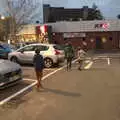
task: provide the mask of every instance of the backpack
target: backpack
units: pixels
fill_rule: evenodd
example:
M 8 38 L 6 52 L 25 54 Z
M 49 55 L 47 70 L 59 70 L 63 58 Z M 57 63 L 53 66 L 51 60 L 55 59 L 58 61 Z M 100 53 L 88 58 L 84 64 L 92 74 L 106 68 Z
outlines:
M 66 47 L 65 48 L 65 56 L 66 58 L 70 58 L 74 57 L 74 51 L 72 47 L 73 46 L 68 46 Z

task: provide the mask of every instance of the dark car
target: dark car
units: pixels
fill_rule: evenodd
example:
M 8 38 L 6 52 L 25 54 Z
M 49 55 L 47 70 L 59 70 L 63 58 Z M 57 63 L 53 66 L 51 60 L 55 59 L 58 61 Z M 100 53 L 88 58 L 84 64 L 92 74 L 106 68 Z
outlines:
M 8 45 L 4 44 L 0 44 L 0 58 L 8 58 L 8 54 L 14 50 Z
M 7 60 L 0 60 L 0 89 L 2 89 L 6 87 L 8 87 L 19 82 L 21 79 L 22 81 L 22 71 L 20 65 L 17 64 L 9 61 Z

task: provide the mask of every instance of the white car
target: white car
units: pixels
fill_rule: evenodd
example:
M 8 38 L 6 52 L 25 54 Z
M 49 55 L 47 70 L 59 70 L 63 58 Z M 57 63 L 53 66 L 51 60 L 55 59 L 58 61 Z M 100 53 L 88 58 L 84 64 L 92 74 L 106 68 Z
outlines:
M 0 63 L 0 89 L 1 89 L 14 85 L 20 81 L 21 81 L 23 77 L 22 73 L 22 69 L 21 69 L 20 65 L 17 64 L 7 60 L 2 60 L 1 58 Z
M 46 44 L 36 43 L 38 44 L 33 44 L 27 45 L 13 52 L 12 52 L 8 55 L 8 59 L 14 62 L 32 64 L 33 62 L 33 57 L 35 53 L 35 49 L 38 48 L 41 50 L 40 54 L 43 55 L 45 64 L 45 67 L 48 68 L 52 67 L 55 64 L 59 64 L 60 62 L 64 62 L 65 54 L 63 48 L 61 46 L 54 44 Z

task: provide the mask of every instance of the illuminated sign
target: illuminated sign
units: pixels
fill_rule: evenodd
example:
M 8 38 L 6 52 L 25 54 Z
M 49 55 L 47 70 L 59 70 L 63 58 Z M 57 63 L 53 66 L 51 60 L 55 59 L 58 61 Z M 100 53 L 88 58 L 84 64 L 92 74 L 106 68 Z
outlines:
M 48 26 L 46 25 L 44 25 L 40 27 L 41 33 L 45 33 L 44 34 L 48 31 Z
M 48 26 L 46 25 L 42 25 L 44 26 L 36 26 L 36 33 L 38 34 L 42 34 L 40 33 L 45 34 L 47 31 L 48 33 Z
M 111 26 L 110 25 L 109 23 L 102 23 L 98 24 L 95 24 L 94 28 L 95 27 L 96 28 L 100 28 L 107 29 Z

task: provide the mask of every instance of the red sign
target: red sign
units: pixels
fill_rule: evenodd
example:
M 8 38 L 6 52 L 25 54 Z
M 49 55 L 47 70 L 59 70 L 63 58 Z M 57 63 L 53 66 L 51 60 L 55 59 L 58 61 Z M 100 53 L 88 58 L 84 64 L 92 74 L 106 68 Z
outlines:
M 36 26 L 36 33 L 39 34 L 41 33 L 40 26 Z
M 105 29 L 109 28 L 109 24 L 107 23 L 105 23 L 101 26 Z
M 40 27 L 41 33 L 45 33 L 44 34 L 49 30 L 47 28 L 49 27 L 46 25 L 44 25 Z
M 105 29 L 109 28 L 110 24 L 109 26 L 109 23 L 102 23 L 100 24 L 95 24 L 95 28 L 101 28 Z

